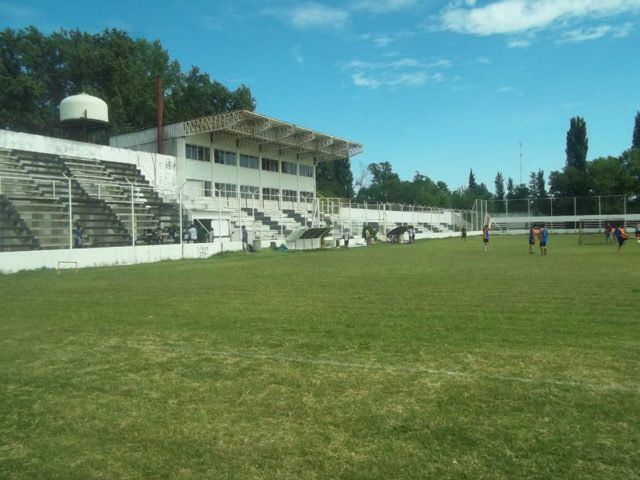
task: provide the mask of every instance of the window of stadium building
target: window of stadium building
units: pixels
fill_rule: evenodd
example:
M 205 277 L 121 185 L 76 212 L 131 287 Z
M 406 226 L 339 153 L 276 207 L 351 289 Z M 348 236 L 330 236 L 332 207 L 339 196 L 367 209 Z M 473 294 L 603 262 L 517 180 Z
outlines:
M 278 200 L 279 196 L 279 189 L 269 188 L 265 187 L 264 189 L 263 187 L 263 200 Z
M 234 184 L 219 183 L 215 183 L 216 192 L 216 196 L 219 197 L 235 198 L 237 190 L 236 189 L 236 185 Z
M 303 202 L 310 202 L 312 201 L 314 197 L 314 193 L 313 192 L 309 192 L 301 191 L 300 194 L 300 201 Z
M 258 157 L 252 156 L 250 155 L 240 154 L 239 159 L 240 163 L 240 167 L 255 169 L 258 169 L 259 160 Z
M 274 172 L 279 172 L 279 161 L 277 160 L 262 157 L 262 170 Z
M 301 165 L 303 164 L 299 165 L 299 175 L 302 176 L 309 177 L 313 177 L 313 166 L 307 165 Z
M 204 196 L 207 197 L 211 197 L 212 195 L 212 182 L 208 181 L 204 181 L 203 183 L 204 189 Z
M 202 161 L 210 162 L 210 148 L 201 146 L 186 144 L 185 147 L 185 155 L 187 159 Z
M 293 201 L 293 202 L 297 201 L 297 192 L 294 190 L 284 190 L 283 188 L 282 193 L 282 199 L 285 201 Z
M 215 156 L 214 161 L 219 164 L 235 166 L 236 164 L 236 153 L 222 150 L 215 149 Z
M 297 173 L 297 166 L 295 163 L 284 161 L 282 161 L 282 173 L 287 174 L 296 175 Z
M 253 186 L 242 185 L 241 187 L 240 185 L 240 190 L 241 198 L 248 199 L 259 199 L 259 187 Z

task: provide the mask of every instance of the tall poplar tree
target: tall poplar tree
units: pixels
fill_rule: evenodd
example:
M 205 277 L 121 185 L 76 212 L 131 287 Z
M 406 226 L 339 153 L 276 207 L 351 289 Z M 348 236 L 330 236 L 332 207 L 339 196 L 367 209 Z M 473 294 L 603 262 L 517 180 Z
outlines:
M 495 188 L 495 198 L 498 200 L 503 200 L 505 196 L 504 178 L 501 172 L 497 172 L 494 182 Z
M 580 117 L 573 117 L 570 121 L 570 127 L 567 133 L 566 144 L 566 166 L 574 168 L 583 173 L 586 169 L 588 146 L 587 127 L 584 119 Z
M 633 130 L 632 147 L 634 149 L 640 149 L 640 112 L 637 112 L 635 119 L 634 132 Z

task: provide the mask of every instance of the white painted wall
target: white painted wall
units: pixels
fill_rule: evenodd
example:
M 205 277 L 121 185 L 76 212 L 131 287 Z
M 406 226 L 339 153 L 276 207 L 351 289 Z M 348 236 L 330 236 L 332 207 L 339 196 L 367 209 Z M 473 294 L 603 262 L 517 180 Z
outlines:
M 28 270 L 35 270 L 45 268 L 54 269 L 58 268 L 60 262 L 77 262 L 77 268 L 140 264 L 138 263 L 150 263 L 167 260 L 207 258 L 224 251 L 241 251 L 243 245 L 239 242 L 222 242 L 175 245 L 166 245 L 106 248 L 84 249 L 44 250 L 0 253 L 0 272 L 5 274 Z M 73 264 L 61 264 L 61 268 L 72 268 Z

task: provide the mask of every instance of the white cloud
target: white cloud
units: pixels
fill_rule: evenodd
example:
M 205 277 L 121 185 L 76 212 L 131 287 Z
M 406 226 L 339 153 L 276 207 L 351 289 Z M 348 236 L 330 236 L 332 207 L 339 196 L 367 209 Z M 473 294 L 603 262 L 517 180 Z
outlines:
M 480 35 L 505 34 L 514 34 L 547 27 L 562 21 L 583 18 L 600 18 L 614 15 L 640 13 L 640 0 L 499 0 L 476 8 L 475 3 L 467 1 L 465 6 L 458 2 L 452 3 L 441 12 L 441 21 L 443 29 L 464 33 Z
M 523 39 L 513 39 L 515 40 L 510 40 L 506 45 L 510 48 L 526 48 L 530 46 L 532 42 L 531 40 Z
M 611 36 L 615 38 L 623 38 L 629 35 L 633 28 L 633 24 L 627 23 L 619 26 L 607 25 L 601 25 L 589 28 L 584 28 L 576 29 L 563 33 L 560 43 L 580 43 L 586 41 L 595 40 L 607 36 Z
M 369 33 L 365 34 L 359 35 L 359 39 L 364 41 L 373 43 L 376 47 L 381 48 L 385 47 L 394 42 L 395 40 L 393 37 L 385 34 L 372 34 Z
M 375 77 L 371 74 L 367 75 L 362 72 L 356 72 L 351 75 L 354 85 L 358 86 L 371 88 L 388 87 L 393 88 L 403 86 L 415 87 L 424 85 L 427 80 L 431 79 L 437 81 L 441 80 L 441 76 L 437 74 L 430 76 L 424 72 L 402 73 L 395 75 L 384 75 Z
M 356 0 L 352 5 L 352 10 L 362 10 L 378 14 L 382 14 L 413 7 L 418 3 L 417 0 Z
M 274 17 L 299 29 L 316 28 L 342 28 L 354 14 L 363 12 L 377 15 L 391 13 L 396 11 L 409 9 L 419 4 L 419 0 L 353 0 L 340 7 L 336 7 L 312 1 L 290 8 L 282 8 L 276 9 L 270 8 L 262 10 L 262 14 Z M 388 35 L 371 36 L 374 43 L 381 47 L 393 41 L 393 37 Z
M 297 6 L 293 9 L 281 10 L 266 9 L 262 11 L 263 14 L 275 17 L 299 29 L 316 28 L 341 28 L 348 22 L 350 13 L 346 10 L 317 3 L 311 2 Z
M 404 57 L 396 60 L 385 62 L 370 62 L 355 60 L 346 65 L 346 69 L 352 71 L 351 78 L 354 85 L 373 89 L 383 87 L 388 88 L 405 87 L 419 87 L 429 82 L 440 82 L 444 80 L 444 75 L 435 69 L 446 68 L 451 65 L 450 61 L 442 59 L 429 63 L 420 61 L 414 58 Z
M 578 43 L 590 40 L 594 40 L 605 36 L 609 34 L 612 28 L 611 25 L 602 25 L 597 27 L 582 29 L 577 29 L 569 31 L 564 33 L 561 42 Z

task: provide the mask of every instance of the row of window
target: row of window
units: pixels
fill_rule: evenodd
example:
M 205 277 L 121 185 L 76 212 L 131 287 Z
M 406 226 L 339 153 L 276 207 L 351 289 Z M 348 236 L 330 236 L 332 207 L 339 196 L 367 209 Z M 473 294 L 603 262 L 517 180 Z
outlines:
M 299 174 L 300 176 L 313 177 L 313 167 L 309 165 L 298 165 L 292 162 L 283 161 L 262 157 L 261 170 L 294 175 Z M 186 144 L 186 158 L 189 159 L 210 162 L 210 149 L 206 147 Z M 214 149 L 214 163 L 232 166 L 236 166 L 236 153 L 224 150 Z M 251 155 L 239 154 L 239 161 L 240 167 L 255 169 L 259 169 L 259 158 Z
M 214 197 L 237 198 L 237 184 L 215 183 L 215 190 L 212 189 L 212 182 L 208 181 L 202 181 L 203 195 L 207 197 Z M 247 185 L 240 185 L 240 197 L 244 199 L 259 199 L 259 187 Z M 262 189 L 263 199 L 268 200 L 278 200 L 280 196 L 280 190 L 276 188 L 265 187 Z M 297 191 L 284 189 L 282 191 L 282 200 L 287 201 L 297 201 Z M 309 201 L 313 200 L 314 196 L 313 192 L 300 191 L 300 201 Z

